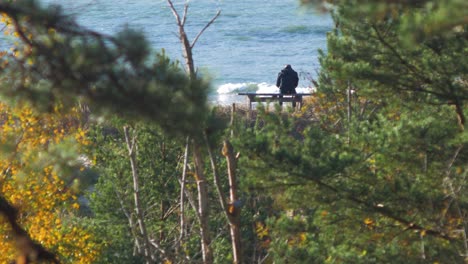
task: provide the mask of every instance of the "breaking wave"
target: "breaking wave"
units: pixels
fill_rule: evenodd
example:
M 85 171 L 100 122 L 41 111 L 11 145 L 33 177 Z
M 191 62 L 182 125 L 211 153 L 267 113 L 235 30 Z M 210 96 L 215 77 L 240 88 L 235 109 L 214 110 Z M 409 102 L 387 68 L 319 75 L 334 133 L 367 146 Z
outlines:
M 264 82 L 260 83 L 249 82 L 245 83 L 228 83 L 220 85 L 217 89 L 215 94 L 210 94 L 209 99 L 210 103 L 217 105 L 230 105 L 234 103 L 239 104 L 243 104 L 248 102 L 247 97 L 238 95 L 238 93 L 248 92 L 257 93 L 279 93 L 279 89 L 275 85 Z M 310 93 L 314 91 L 314 87 L 298 87 L 296 89 L 297 93 Z
M 279 89 L 275 85 L 264 82 L 260 83 L 249 82 L 247 83 L 229 83 L 220 85 L 217 89 L 217 94 L 220 95 L 231 94 L 235 94 L 243 92 L 269 93 L 278 93 Z M 298 87 L 295 92 L 302 93 L 309 93 L 313 91 L 313 87 Z

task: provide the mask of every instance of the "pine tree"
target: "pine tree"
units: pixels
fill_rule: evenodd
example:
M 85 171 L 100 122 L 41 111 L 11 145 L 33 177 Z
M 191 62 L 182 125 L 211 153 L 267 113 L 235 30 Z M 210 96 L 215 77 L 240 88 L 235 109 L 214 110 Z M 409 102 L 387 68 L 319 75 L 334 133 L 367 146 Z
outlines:
M 466 22 L 460 19 L 458 9 L 461 2 L 445 0 L 444 5 L 429 1 L 388 4 L 383 1 L 373 4 L 362 1 L 337 1 L 334 15 L 336 29 L 328 34 L 327 52 L 322 52 L 318 91 L 314 97 L 311 112 L 317 120 L 305 126 L 296 120 L 266 113 L 257 127 L 243 131 L 236 147 L 246 154 L 241 162 L 253 186 L 262 190 L 271 190 L 278 213 L 272 216 L 268 222 L 271 236 L 270 252 L 277 261 L 287 260 L 317 262 L 341 262 L 418 263 L 422 261 L 462 263 L 467 255 L 466 183 L 467 160 L 465 122 L 467 93 L 466 78 L 467 61 L 460 59 L 467 56 Z M 426 24 L 419 22 L 434 19 L 437 13 L 447 30 L 426 30 Z M 440 17 L 442 10 L 455 10 L 453 17 Z

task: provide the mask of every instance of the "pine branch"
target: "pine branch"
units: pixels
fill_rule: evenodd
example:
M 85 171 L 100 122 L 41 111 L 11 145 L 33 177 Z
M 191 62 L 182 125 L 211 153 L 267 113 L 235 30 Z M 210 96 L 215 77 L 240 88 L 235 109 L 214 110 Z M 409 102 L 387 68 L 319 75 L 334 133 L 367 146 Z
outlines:
M 395 221 L 403 225 L 407 228 L 404 230 L 413 230 L 424 231 L 426 234 L 435 236 L 449 241 L 453 241 L 451 237 L 442 231 L 436 230 L 423 226 L 412 221 L 406 219 L 397 215 L 389 209 L 384 206 L 378 204 L 374 204 L 364 200 L 359 199 L 355 197 L 350 194 L 345 190 L 339 189 L 320 180 L 313 177 L 306 178 L 311 180 L 318 185 L 318 186 L 333 192 L 344 199 L 366 207 L 367 208 L 374 211 L 379 214 Z M 297 177 L 304 177 L 304 175 L 296 174 Z
M 425 77 L 417 67 L 413 65 L 403 58 L 401 54 L 396 50 L 396 48 L 386 41 L 375 24 L 372 24 L 372 28 L 375 32 L 377 36 L 379 41 L 392 52 L 402 64 L 404 66 L 426 83 L 428 84 L 432 84 L 433 82 L 429 78 Z

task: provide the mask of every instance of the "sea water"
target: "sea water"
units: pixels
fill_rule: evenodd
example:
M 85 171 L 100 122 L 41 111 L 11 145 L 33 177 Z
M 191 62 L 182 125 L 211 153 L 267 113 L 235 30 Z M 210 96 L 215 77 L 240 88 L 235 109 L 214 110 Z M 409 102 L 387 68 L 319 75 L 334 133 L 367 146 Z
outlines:
M 199 73 L 211 79 L 212 85 L 209 98 L 211 103 L 224 105 L 236 102 L 243 103 L 246 99 L 235 95 L 239 92 L 279 92 L 275 85 L 278 72 L 287 64 L 291 64 L 300 76 L 298 92 L 308 92 L 313 88 L 310 79 L 315 77 L 319 68 L 318 59 L 318 49 L 326 50 L 326 33 L 332 29 L 333 23 L 330 16 L 315 9 L 301 6 L 299 0 L 172 0 L 181 17 L 184 5 L 188 1 L 189 6 L 185 28 L 191 41 L 214 16 L 219 9 L 222 13 L 211 26 L 201 35 L 193 49 L 194 61 Z M 75 16 L 78 23 L 90 29 L 107 34 L 114 34 L 126 26 L 143 32 L 155 51 L 165 50 L 166 54 L 173 59 L 183 62 L 181 46 L 178 36 L 178 29 L 175 18 L 165 0 L 41 0 L 42 5 L 60 4 L 68 14 Z

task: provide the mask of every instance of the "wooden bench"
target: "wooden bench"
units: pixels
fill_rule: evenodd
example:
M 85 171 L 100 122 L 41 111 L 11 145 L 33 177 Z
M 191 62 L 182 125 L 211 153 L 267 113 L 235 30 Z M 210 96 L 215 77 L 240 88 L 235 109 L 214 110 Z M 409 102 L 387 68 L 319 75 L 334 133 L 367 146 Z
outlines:
M 252 103 L 255 102 L 271 102 L 275 101 L 282 102 L 296 102 L 296 105 L 299 110 L 302 106 L 303 100 L 302 100 L 304 96 L 310 96 L 313 94 L 309 93 L 300 93 L 289 95 L 277 93 L 260 93 L 245 92 L 241 93 L 238 93 L 238 95 L 243 95 L 248 97 L 249 101 L 249 111 L 253 110 L 252 109 Z

